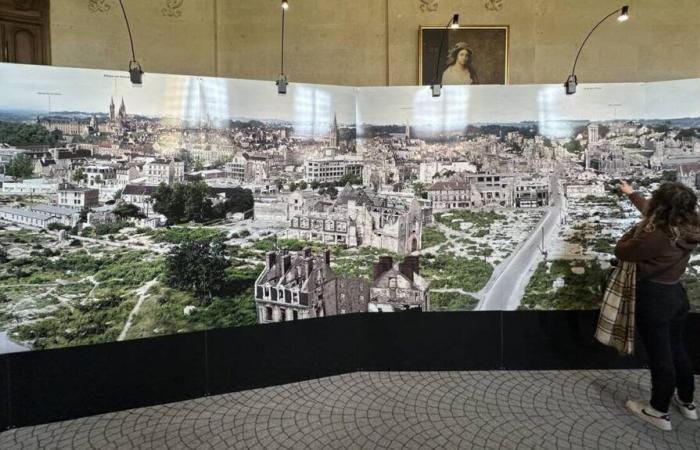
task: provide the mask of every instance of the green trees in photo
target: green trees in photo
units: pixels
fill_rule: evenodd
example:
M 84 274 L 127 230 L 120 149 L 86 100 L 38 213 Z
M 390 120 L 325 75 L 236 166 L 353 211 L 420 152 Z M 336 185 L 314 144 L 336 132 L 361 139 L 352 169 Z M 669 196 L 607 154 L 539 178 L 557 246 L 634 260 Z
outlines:
M 427 191 L 428 185 L 425 183 L 420 182 L 416 182 L 414 183 L 413 184 L 413 190 L 415 197 L 420 198 L 426 199 L 427 197 Z
M 209 220 L 225 217 L 227 213 L 245 212 L 253 208 L 254 201 L 250 190 L 239 188 L 234 188 L 228 192 L 225 199 L 215 204 L 213 200 L 214 196 L 206 183 L 202 181 L 196 181 L 188 184 L 177 183 L 172 186 L 162 183 L 153 196 L 154 200 L 154 210 L 166 216 L 169 223 L 174 224 L 184 223 L 192 221 L 201 223 Z
M 338 191 L 336 187 L 331 185 L 330 186 L 326 186 L 322 187 L 317 192 L 321 195 L 329 195 L 331 199 L 335 199 L 338 195 Z
M 200 181 L 185 185 L 177 185 L 182 188 L 184 208 L 183 214 L 189 221 L 202 222 L 211 218 L 213 205 L 211 199 L 208 198 L 209 188 L 204 182 Z
M 213 209 L 214 216 L 217 218 L 223 218 L 229 213 L 237 213 L 239 212 L 244 213 L 254 208 L 254 201 L 252 193 L 249 189 L 244 189 L 237 186 L 227 193 L 227 197 L 226 200 L 215 205 Z
M 569 152 L 575 154 L 580 154 L 583 150 L 583 148 L 581 144 L 578 140 L 571 138 L 568 142 L 564 144 L 564 148 Z
M 42 126 L 37 124 L 32 124 L 8 122 L 4 122 L 0 121 L 0 142 L 14 146 L 27 145 L 47 145 L 54 146 L 63 139 L 62 133 L 58 131 L 51 132 Z
M 203 306 L 210 303 L 214 295 L 220 293 L 224 287 L 225 271 L 229 265 L 225 246 L 221 240 L 210 242 L 198 240 L 188 240 L 173 248 L 166 258 L 167 276 L 167 282 L 170 287 L 193 293 Z
M 32 176 L 34 168 L 33 162 L 30 156 L 25 154 L 19 154 L 12 158 L 8 164 L 5 169 L 6 174 L 14 177 L 23 178 L 27 178 Z M 2 142 L 1 138 L 0 142 Z
M 119 202 L 112 211 L 119 219 L 123 220 L 129 218 L 145 218 L 145 216 L 140 210 L 137 206 L 131 203 L 123 202 Z
M 73 173 L 71 178 L 73 182 L 79 183 L 84 181 L 87 180 L 87 176 L 84 171 L 83 167 L 78 167 Z
M 340 180 L 337 184 L 340 186 L 344 186 L 349 183 L 349 184 L 354 185 L 361 185 L 362 183 L 362 176 L 360 175 L 355 174 L 351 173 L 346 173 Z

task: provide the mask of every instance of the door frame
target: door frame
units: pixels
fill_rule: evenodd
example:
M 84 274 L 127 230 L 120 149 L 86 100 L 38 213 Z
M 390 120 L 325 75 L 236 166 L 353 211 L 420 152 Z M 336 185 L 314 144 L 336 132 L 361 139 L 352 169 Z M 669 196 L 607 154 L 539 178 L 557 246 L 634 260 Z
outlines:
M 29 10 L 19 9 L 15 6 L 18 4 L 17 0 L 0 0 L 0 20 L 4 21 L 15 22 L 19 24 L 39 26 L 41 35 L 40 37 L 42 48 L 40 54 L 41 59 L 40 65 L 51 65 L 50 14 L 50 0 L 32 0 L 32 3 L 38 5 L 34 8 Z M 5 42 L 5 30 L 3 28 L 0 36 L 0 40 Z

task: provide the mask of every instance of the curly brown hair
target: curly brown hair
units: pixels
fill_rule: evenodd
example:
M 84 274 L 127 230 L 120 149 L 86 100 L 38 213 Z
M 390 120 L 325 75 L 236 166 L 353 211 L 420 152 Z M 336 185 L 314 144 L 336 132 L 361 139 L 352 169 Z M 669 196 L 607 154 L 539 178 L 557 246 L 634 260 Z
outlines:
M 644 230 L 650 232 L 657 228 L 664 230 L 670 235 L 674 242 L 681 238 L 700 243 L 700 216 L 698 212 L 697 197 L 693 190 L 679 182 L 666 182 L 653 192 L 644 214 L 644 219 L 639 223 L 638 231 Z

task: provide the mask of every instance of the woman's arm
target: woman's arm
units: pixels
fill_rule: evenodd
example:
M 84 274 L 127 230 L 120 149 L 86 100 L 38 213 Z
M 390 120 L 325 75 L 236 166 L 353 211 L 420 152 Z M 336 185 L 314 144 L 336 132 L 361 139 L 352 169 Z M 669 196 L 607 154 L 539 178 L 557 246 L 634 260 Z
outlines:
M 648 204 L 648 200 L 639 193 L 637 192 L 633 192 L 628 195 L 629 199 L 640 212 L 640 213 L 644 214 L 646 210 Z
M 638 193 L 634 191 L 631 185 L 629 185 L 626 181 L 622 180 L 619 187 L 622 192 L 627 195 L 630 200 L 639 211 L 643 214 L 645 213 L 648 204 L 648 200 Z

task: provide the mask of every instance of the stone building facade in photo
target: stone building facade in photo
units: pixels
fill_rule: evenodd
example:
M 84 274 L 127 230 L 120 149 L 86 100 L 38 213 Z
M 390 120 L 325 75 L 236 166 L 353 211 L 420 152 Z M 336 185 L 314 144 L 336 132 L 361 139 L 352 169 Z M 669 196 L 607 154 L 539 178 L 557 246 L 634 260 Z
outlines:
M 392 312 L 413 309 L 429 310 L 429 283 L 419 275 L 420 269 L 418 256 L 406 256 L 402 262 L 394 264 L 392 257 L 388 256 L 381 256 L 378 262 L 374 264 L 374 279 L 370 289 L 369 312 Z
M 361 278 L 338 277 L 330 267 L 330 251 L 326 250 L 316 256 L 308 247 L 299 252 L 293 253 L 284 249 L 267 253 L 265 267 L 255 283 L 255 301 L 259 323 L 267 323 L 288 321 L 350 313 L 366 312 L 369 299 L 369 282 Z
M 361 188 L 353 188 L 348 185 L 339 194 L 335 201 L 330 203 L 324 202 L 309 203 L 301 212 L 292 216 L 290 227 L 287 231 L 287 237 L 298 239 L 345 245 L 349 247 L 373 247 L 387 250 L 402 255 L 408 254 L 421 248 L 422 225 L 422 204 L 417 200 L 400 199 L 391 196 L 373 193 Z

